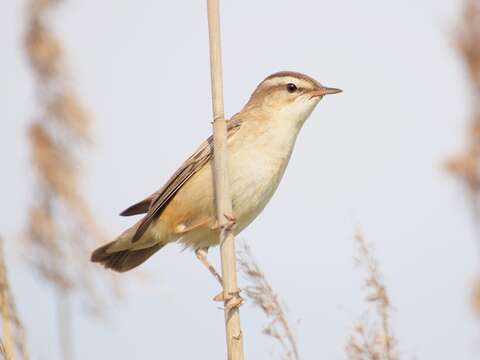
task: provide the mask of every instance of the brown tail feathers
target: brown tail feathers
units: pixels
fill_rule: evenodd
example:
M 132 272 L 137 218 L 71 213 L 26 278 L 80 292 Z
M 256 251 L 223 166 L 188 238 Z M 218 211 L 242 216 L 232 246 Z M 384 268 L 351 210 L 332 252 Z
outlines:
M 107 250 L 112 243 L 109 243 L 95 250 L 92 254 L 91 261 L 100 263 L 106 267 L 119 272 L 124 272 L 133 269 L 144 262 L 156 252 L 162 248 L 166 244 L 158 244 L 148 248 L 136 250 L 123 250 L 116 252 L 109 253 Z

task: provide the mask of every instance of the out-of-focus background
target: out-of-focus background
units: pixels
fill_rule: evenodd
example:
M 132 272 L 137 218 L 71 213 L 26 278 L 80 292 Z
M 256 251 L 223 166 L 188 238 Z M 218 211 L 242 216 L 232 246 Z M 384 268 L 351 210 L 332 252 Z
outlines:
M 280 70 L 302 71 L 329 86 L 342 88 L 345 93 L 324 99 L 303 128 L 282 184 L 265 211 L 239 238 L 246 241 L 280 297 L 285 300 L 303 358 L 345 359 L 345 343 L 351 329 L 365 309 L 362 275 L 354 265 L 355 243 L 352 237 L 359 225 L 375 251 L 393 307 L 392 324 L 402 358 L 435 359 L 479 359 L 479 322 L 471 307 L 472 288 L 478 271 L 478 241 L 469 193 L 461 181 L 445 171 L 445 162 L 468 147 L 468 128 L 472 112 L 472 96 L 467 69 L 457 47 L 457 28 L 462 26 L 464 2 L 451 0 L 393 1 L 222 1 L 221 9 L 226 112 L 230 116 L 240 110 L 257 84 L 266 76 Z M 55 5 L 43 15 L 43 21 L 61 46 L 69 84 L 88 113 L 94 145 L 78 145 L 74 167 L 81 174 L 78 186 L 95 222 L 111 238 L 135 221 L 116 215 L 123 209 L 161 187 L 178 165 L 211 133 L 211 106 L 206 7 L 204 2 L 113 1 L 71 0 Z M 50 80 L 33 72 L 24 42 L 33 20 L 28 16 L 29 0 L 0 2 L 1 129 L 0 134 L 1 193 L 0 222 L 11 289 L 27 335 L 28 348 L 32 359 L 62 359 L 68 351 L 60 345 L 59 327 L 68 317 L 71 359 L 223 358 L 225 351 L 223 313 L 212 299 L 220 288 L 190 252 L 169 245 L 138 270 L 114 277 L 88 261 L 79 271 L 80 277 L 88 273 L 102 294 L 94 315 L 86 304 L 89 292 L 74 279 L 65 312 L 58 311 L 58 291 L 30 264 L 35 256 L 25 235 L 33 203 L 38 202 L 39 181 L 32 163 L 31 125 L 42 113 L 42 87 Z M 247 302 L 241 309 L 247 359 L 274 357 L 276 344 L 261 334 L 265 320 L 260 310 Z M 96 244 L 91 241 L 87 247 L 72 253 L 56 268 L 60 273 L 79 258 L 86 258 Z M 75 233 L 77 243 L 85 236 L 81 227 Z M 214 263 L 219 264 L 217 248 L 210 252 Z M 67 210 L 59 206 L 55 216 Z M 67 135 L 64 146 L 72 145 Z

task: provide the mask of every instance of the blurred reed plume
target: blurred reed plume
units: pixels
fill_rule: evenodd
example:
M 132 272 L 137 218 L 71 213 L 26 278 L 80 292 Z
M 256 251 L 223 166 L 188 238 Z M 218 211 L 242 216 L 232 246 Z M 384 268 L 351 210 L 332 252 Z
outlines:
M 29 259 L 42 276 L 57 289 L 58 300 L 59 322 L 63 359 L 72 358 L 70 327 L 69 294 L 76 290 L 83 295 L 82 299 L 90 310 L 97 310 L 100 304 L 98 294 L 99 288 L 92 272 L 93 267 L 89 264 L 89 253 L 95 243 L 106 243 L 107 237 L 96 221 L 79 187 L 80 178 L 79 153 L 92 144 L 91 123 L 87 113 L 78 100 L 72 85 L 62 46 L 47 24 L 52 20 L 52 12 L 60 4 L 60 0 L 30 0 L 27 17 L 27 29 L 25 39 L 25 50 L 34 73 L 38 112 L 29 129 L 32 161 L 37 176 L 26 233 L 26 239 L 29 252 Z
M 346 352 L 349 360 L 398 360 L 397 341 L 392 333 L 391 318 L 392 309 L 390 300 L 380 271 L 377 262 L 372 253 L 371 247 L 365 240 L 361 233 L 357 232 L 355 238 L 358 248 L 358 256 L 356 259 L 357 264 L 365 268 L 367 276 L 365 287 L 367 291 L 366 301 L 373 305 L 375 310 L 375 319 L 373 322 L 365 316 L 354 328 L 352 334 L 348 337 L 346 345 Z
M 453 157 L 446 162 L 446 167 L 448 171 L 459 178 L 464 183 L 471 206 L 477 233 L 477 244 L 480 254 L 480 0 L 467 0 L 464 5 L 462 21 L 457 31 L 455 45 L 464 62 L 471 89 L 472 114 L 467 131 L 467 147 L 465 151 Z M 480 280 L 477 275 L 477 279 L 472 292 L 472 302 L 475 313 L 480 317 Z
M 468 141 L 466 150 L 462 153 L 449 159 L 446 164 L 446 168 L 453 174 L 459 177 L 465 184 L 468 191 L 476 221 L 480 221 L 479 205 L 480 183 L 480 0 L 468 0 L 465 4 L 463 14 L 462 24 L 457 32 L 456 41 L 456 48 L 463 58 L 466 68 L 472 91 L 472 114 L 467 134 Z
M 0 346 L 0 353 L 4 359 L 9 360 L 20 359 L 25 360 L 29 359 L 26 343 L 26 336 L 24 328 L 17 313 L 15 302 L 12 294 L 8 279 L 4 253 L 3 248 L 3 241 L 0 237 L 0 298 L 2 321 L 2 338 Z
M 263 329 L 264 334 L 274 339 L 280 344 L 283 350 L 282 360 L 298 360 L 300 359 L 296 340 L 286 315 L 286 311 L 277 294 L 270 284 L 254 258 L 250 248 L 245 242 L 239 242 L 240 248 L 238 252 L 240 269 L 249 284 L 243 290 L 246 295 L 252 300 L 254 304 L 260 307 L 268 319 L 268 323 Z

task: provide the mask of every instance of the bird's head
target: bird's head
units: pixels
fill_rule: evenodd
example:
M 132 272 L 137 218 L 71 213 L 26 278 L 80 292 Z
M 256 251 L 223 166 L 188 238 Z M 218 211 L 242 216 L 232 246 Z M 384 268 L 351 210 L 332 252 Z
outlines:
M 319 102 L 325 95 L 340 93 L 342 90 L 334 88 L 325 87 L 309 76 L 295 72 L 285 71 L 270 75 L 259 84 L 250 98 L 244 109 L 255 111 L 264 114 L 266 113 L 286 121 L 291 121 L 301 126 Z

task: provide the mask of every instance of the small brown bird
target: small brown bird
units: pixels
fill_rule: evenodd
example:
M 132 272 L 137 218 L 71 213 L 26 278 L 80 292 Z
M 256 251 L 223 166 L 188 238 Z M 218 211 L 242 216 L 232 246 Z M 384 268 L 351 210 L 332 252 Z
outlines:
M 280 72 L 269 76 L 258 85 L 245 107 L 228 122 L 227 132 L 229 156 L 228 163 L 233 212 L 236 223 L 233 233 L 238 234 L 254 220 L 265 207 L 277 188 L 290 158 L 298 133 L 305 121 L 324 95 L 339 93 L 339 89 L 325 87 L 310 77 L 297 72 Z M 122 212 L 123 216 L 146 214 L 142 219 L 122 233 L 116 240 L 101 247 L 93 252 L 91 260 L 102 264 L 107 268 L 122 272 L 127 271 L 141 264 L 156 252 L 169 243 L 178 242 L 197 251 L 206 250 L 211 246 L 218 245 L 218 227 L 216 223 L 212 167 L 212 136 L 197 149 L 174 174 L 162 188 L 145 199 L 131 206 Z

